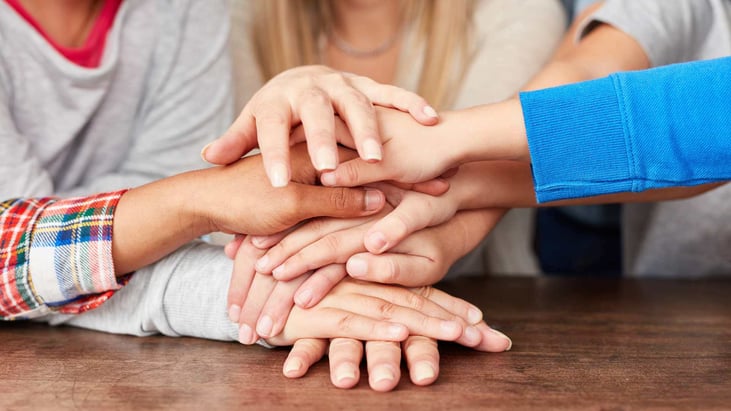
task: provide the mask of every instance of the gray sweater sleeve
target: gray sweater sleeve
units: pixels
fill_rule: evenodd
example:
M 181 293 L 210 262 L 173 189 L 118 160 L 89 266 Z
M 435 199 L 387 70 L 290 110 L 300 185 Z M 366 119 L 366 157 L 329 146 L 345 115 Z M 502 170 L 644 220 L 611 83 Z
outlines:
M 160 44 L 152 58 L 155 65 L 149 73 L 147 88 L 139 106 L 139 114 L 133 134 L 133 143 L 121 165 L 116 172 L 100 176 L 85 184 L 59 194 L 63 196 L 87 194 L 141 185 L 163 177 L 206 166 L 199 154 L 203 146 L 223 133 L 232 121 L 231 65 L 228 46 L 229 23 L 227 2 L 223 0 L 185 1 L 170 2 L 170 10 L 160 11 L 176 13 L 172 27 L 163 27 L 166 32 L 159 35 Z
M 653 67 L 682 62 L 719 57 L 723 57 L 725 53 L 723 44 L 727 44 L 729 34 L 726 29 L 729 9 L 731 4 L 726 0 L 607 0 L 601 8 L 583 22 L 578 31 L 579 38 L 585 36 L 599 23 L 605 23 L 613 26 L 634 38 L 646 52 Z
M 226 298 L 232 263 L 224 254 L 221 248 L 200 242 L 193 242 L 155 264 L 137 271 L 128 284 L 97 309 L 75 316 L 54 314 L 40 320 L 53 325 L 66 324 L 99 331 L 140 336 L 159 334 L 170 336 L 187 336 L 226 341 L 236 341 L 238 333 L 237 326 L 229 321 L 226 314 Z

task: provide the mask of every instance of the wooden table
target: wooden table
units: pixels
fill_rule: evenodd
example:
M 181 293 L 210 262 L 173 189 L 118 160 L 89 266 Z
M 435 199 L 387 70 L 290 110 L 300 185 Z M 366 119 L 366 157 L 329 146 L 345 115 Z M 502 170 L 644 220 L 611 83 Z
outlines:
M 514 338 L 513 351 L 500 354 L 477 353 L 448 343 L 442 346 L 441 376 L 433 387 L 416 387 L 405 379 L 393 393 L 375 393 L 368 388 L 366 378 L 353 390 L 342 390 L 331 387 L 326 363 L 321 362 L 302 380 L 289 380 L 281 376 L 281 365 L 287 351 L 185 338 L 116 336 L 81 330 L 20 323 L 0 323 L 0 410 L 122 409 L 235 410 L 250 409 L 491 409 L 537 408 L 542 409 L 731 409 L 731 281 L 614 280 L 493 278 L 459 280 L 443 287 L 479 305 L 493 324 Z

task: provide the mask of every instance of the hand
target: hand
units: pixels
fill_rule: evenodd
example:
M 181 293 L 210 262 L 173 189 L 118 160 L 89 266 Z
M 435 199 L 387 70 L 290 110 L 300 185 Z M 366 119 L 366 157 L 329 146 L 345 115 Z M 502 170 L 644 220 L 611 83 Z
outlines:
M 513 99 L 501 103 L 443 114 L 439 124 L 433 127 L 423 127 L 396 110 L 376 109 L 383 143 L 384 159 L 379 163 L 370 163 L 357 159 L 342 163 L 334 171 L 323 173 L 321 177 L 322 184 L 330 186 L 359 186 L 378 181 L 392 180 L 403 183 L 418 183 L 432 179 L 457 166 L 474 161 L 499 160 L 518 160 L 531 161 L 527 155 L 528 149 L 519 101 Z M 340 137 L 344 142 L 347 137 Z
M 324 247 L 341 245 L 320 254 L 339 259 L 340 251 L 348 261 L 347 268 L 351 276 L 377 282 L 416 286 L 437 283 L 454 262 L 476 246 L 498 221 L 503 214 L 500 210 L 466 211 L 458 213 L 454 219 L 445 224 L 417 232 L 389 253 L 377 256 L 367 253 L 362 249 L 341 249 L 347 241 L 323 242 Z M 311 307 L 322 299 L 347 274 L 340 264 L 326 265 L 300 280 L 289 280 L 288 292 L 272 295 L 266 300 L 250 288 L 256 271 L 254 264 L 267 251 L 255 247 L 250 238 L 244 242 L 236 259 L 228 299 L 232 311 L 231 318 L 234 322 L 247 322 L 250 328 L 255 326 L 260 335 L 276 334 L 282 327 L 294 303 L 303 308 Z M 458 305 L 448 311 L 465 313 L 461 317 L 471 324 L 479 320 L 475 310 L 465 310 Z M 242 304 L 251 304 L 249 310 L 258 313 L 245 321 L 239 318 Z M 450 299 L 444 299 L 440 306 L 450 305 Z M 356 244 L 361 244 L 357 239 L 362 237 L 356 234 Z M 249 298 L 256 294 L 256 299 Z
M 369 384 L 376 391 L 389 391 L 396 387 L 400 379 L 400 371 L 401 355 L 405 357 L 411 380 L 415 385 L 426 386 L 435 382 L 439 373 L 439 352 L 436 340 L 420 336 L 411 336 L 400 344 L 394 342 L 372 341 L 365 342 Z M 328 354 L 330 366 L 331 383 L 338 388 L 352 388 L 359 382 L 360 365 L 363 354 L 363 343 L 357 340 L 344 338 L 330 340 Z M 283 374 L 289 378 L 299 378 L 305 375 L 308 369 L 322 358 L 328 349 L 328 341 L 323 339 L 304 339 L 296 341 L 283 366 Z M 511 350 L 512 342 L 500 332 L 482 323 L 477 326 L 483 337 L 480 345 L 473 348 L 486 352 L 501 352 Z
M 415 94 L 390 85 L 382 85 L 367 78 L 341 72 L 322 66 L 304 66 L 285 71 L 271 79 L 247 104 L 238 118 L 224 135 L 204 148 L 202 155 L 209 162 L 222 165 L 231 163 L 258 145 L 261 150 L 267 174 L 273 186 L 284 187 L 290 179 L 289 155 L 290 129 L 300 123 L 304 126 L 309 152 L 316 170 L 332 170 L 338 165 L 338 156 L 334 134 L 334 117 L 336 112 L 346 122 L 351 132 L 360 157 L 366 161 L 378 161 L 382 158 L 381 142 L 375 117 L 373 104 L 408 111 L 412 117 L 423 124 L 435 124 L 438 120 L 436 112 L 420 97 Z
M 270 234 L 281 231 L 294 225 L 303 220 L 322 215 L 338 217 L 354 217 L 372 214 L 382 208 L 385 201 L 382 192 L 370 189 L 332 189 L 314 185 L 317 178 L 316 172 L 310 165 L 304 145 L 299 145 L 292 148 L 292 157 L 295 168 L 294 179 L 297 183 L 284 188 L 273 188 L 268 184 L 264 175 L 261 156 L 254 156 L 245 158 L 232 165 L 197 172 L 197 184 L 192 191 L 197 195 L 190 202 L 198 215 L 205 215 L 209 224 L 206 232 L 219 231 L 234 233 L 261 234 Z M 342 156 L 348 155 L 343 149 Z
M 469 303 L 428 287 L 410 290 L 392 286 L 360 282 L 349 279 L 340 282 L 322 301 L 308 309 L 292 308 L 292 295 L 305 279 L 306 275 L 287 282 L 276 281 L 271 276 L 255 274 L 248 295 L 242 307 L 233 304 L 228 312 L 232 320 L 240 324 L 239 341 L 245 344 L 254 343 L 258 337 L 266 337 L 270 343 L 277 345 L 289 345 L 297 338 L 318 337 L 351 337 L 365 340 L 376 339 L 400 341 L 410 333 L 428 336 L 438 339 L 458 342 L 467 346 L 479 345 L 481 338 L 474 325 L 481 321 L 481 312 Z M 242 245 L 238 256 L 247 257 Z M 253 326 L 256 322 L 256 333 Z
M 449 220 L 459 208 L 459 200 L 456 196 L 457 191 L 453 190 L 444 195 L 437 197 L 401 189 L 385 183 L 380 183 L 374 186 L 386 194 L 388 204 L 379 214 L 355 219 L 337 219 L 325 218 L 315 219 L 289 232 L 267 237 L 254 237 L 251 243 L 260 248 L 270 248 L 256 263 L 256 271 L 263 273 L 272 273 L 277 280 L 290 280 L 308 271 L 322 267 L 332 263 L 345 263 L 351 255 L 365 251 L 363 244 L 364 236 L 366 246 L 374 242 L 373 233 L 382 236 L 381 229 L 398 236 L 398 241 L 415 231 L 430 226 L 438 225 Z M 384 245 L 379 244 L 376 253 L 385 251 Z M 395 210 L 390 211 L 391 206 L 396 206 Z

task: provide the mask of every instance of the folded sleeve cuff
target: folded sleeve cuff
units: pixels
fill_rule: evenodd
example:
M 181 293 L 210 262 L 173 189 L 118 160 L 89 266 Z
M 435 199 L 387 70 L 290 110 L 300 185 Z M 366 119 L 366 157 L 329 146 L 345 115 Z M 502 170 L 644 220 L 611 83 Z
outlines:
M 112 235 L 114 210 L 124 191 L 120 191 L 79 198 L 60 200 L 46 206 L 40 214 L 33 227 L 29 253 L 29 273 L 36 295 L 41 302 L 52 310 L 70 314 L 79 313 L 96 307 L 108 299 L 123 284 L 116 279 L 112 254 Z

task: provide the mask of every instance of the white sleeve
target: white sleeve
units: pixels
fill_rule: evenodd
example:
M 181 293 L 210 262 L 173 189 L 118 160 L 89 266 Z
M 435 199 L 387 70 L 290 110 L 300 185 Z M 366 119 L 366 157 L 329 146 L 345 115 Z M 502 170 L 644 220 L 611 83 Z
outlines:
M 186 336 L 226 341 L 236 341 L 238 334 L 238 326 L 228 320 L 226 311 L 227 291 L 233 262 L 224 255 L 222 248 L 195 241 L 156 263 L 136 272 L 129 283 L 98 308 L 79 315 L 52 315 L 43 320 L 53 325 L 64 324 L 105 332 L 143 336 L 158 334 L 170 336 Z
M 44 168 L 40 159 L 36 157 L 30 140 L 21 135 L 16 127 L 9 109 L 10 103 L 9 89 L 5 75 L 5 69 L 0 60 L 0 149 L 2 153 L 2 161 L 0 161 L 0 201 L 20 197 L 34 197 L 51 195 L 53 191 L 53 182 L 51 176 Z
M 716 18 L 713 13 L 725 14 L 724 10 L 715 10 L 727 8 L 720 1 L 712 0 L 607 0 L 597 11 L 582 22 L 577 33 L 579 41 L 600 23 L 606 23 L 633 37 L 645 51 L 653 67 L 694 60 L 698 59 L 699 51 L 707 42 Z
M 139 127 L 134 132 L 134 142 L 124 162 L 115 173 L 103 175 L 82 187 L 78 187 L 61 195 L 74 195 L 136 186 L 171 175 L 208 166 L 200 159 L 200 150 L 209 142 L 221 135 L 232 122 L 231 66 L 228 46 L 229 22 L 227 1 L 223 0 L 191 1 L 173 2 L 168 12 L 178 13 L 177 22 L 179 32 L 175 44 L 162 44 L 153 59 L 158 66 L 152 69 L 148 83 L 149 91 L 141 103 Z

